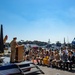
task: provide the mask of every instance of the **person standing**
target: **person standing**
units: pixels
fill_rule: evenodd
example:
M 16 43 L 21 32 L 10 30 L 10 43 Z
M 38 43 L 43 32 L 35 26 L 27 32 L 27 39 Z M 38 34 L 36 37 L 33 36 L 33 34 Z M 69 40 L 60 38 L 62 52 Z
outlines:
M 10 44 L 11 48 L 11 53 L 10 62 L 15 62 L 16 49 L 17 44 L 18 45 L 16 41 L 17 39 L 18 38 L 14 37 Z
M 5 44 L 8 38 L 8 36 L 6 35 L 3 40 L 4 45 Z
M 4 47 L 3 45 L 5 51 L 6 48 L 5 47 L 6 40 L 7 42 L 8 36 L 6 34 L 3 40 Z

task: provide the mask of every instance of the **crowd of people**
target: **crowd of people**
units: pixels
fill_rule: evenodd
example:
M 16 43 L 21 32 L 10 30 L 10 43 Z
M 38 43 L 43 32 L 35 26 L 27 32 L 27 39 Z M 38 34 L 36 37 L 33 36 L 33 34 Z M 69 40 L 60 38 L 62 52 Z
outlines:
M 52 66 L 50 67 L 55 66 L 60 66 L 60 64 L 58 63 L 63 62 L 70 62 L 75 63 L 75 49 L 73 49 L 66 47 L 61 48 L 60 50 L 56 49 L 57 50 L 53 50 L 49 49 L 51 50 L 44 49 L 40 48 L 42 49 L 33 49 L 33 48 L 28 51 L 25 51 L 25 60 L 28 60 L 33 62 L 34 63 L 39 64 L 37 65 L 41 65 Z
M 31 61 L 36 64 L 41 65 L 45 65 L 49 67 L 49 66 L 53 67 L 51 66 L 57 66 L 55 67 L 60 66 L 60 63 L 65 62 L 71 62 L 71 66 L 73 62 L 75 65 L 75 48 L 70 48 L 65 46 L 60 49 L 54 49 L 56 50 L 49 49 L 37 48 L 39 49 L 31 48 L 28 50 L 25 49 L 24 52 L 24 60 L 29 61 Z M 15 62 L 15 54 L 16 56 L 15 52 L 16 54 L 16 46 L 18 46 L 17 41 L 16 43 L 16 39 L 18 38 L 14 37 L 10 44 L 11 48 L 11 53 L 10 62 Z M 4 44 L 7 39 L 7 34 L 4 39 Z

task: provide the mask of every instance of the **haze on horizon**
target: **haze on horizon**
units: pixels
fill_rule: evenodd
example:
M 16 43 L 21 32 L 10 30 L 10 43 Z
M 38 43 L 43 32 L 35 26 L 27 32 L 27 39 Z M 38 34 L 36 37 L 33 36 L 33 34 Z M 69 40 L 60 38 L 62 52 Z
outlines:
M 0 24 L 3 24 L 4 32 L 4 36 L 7 35 L 9 36 L 7 37 L 9 37 L 7 41 L 11 42 L 9 41 L 13 40 L 11 39 L 16 36 L 18 39 L 16 40 L 29 40 L 33 41 L 34 40 L 45 41 L 47 42 L 49 38 L 51 42 L 55 42 L 58 41 L 63 42 L 64 40 L 64 36 L 66 41 L 67 42 L 71 42 L 75 36 L 75 0 L 0 0 Z

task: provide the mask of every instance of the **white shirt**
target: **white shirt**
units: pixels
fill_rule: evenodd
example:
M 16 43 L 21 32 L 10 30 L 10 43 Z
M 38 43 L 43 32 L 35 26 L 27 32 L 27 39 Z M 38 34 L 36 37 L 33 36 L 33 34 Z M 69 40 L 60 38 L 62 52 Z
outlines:
M 64 50 L 65 54 L 68 55 L 68 50 Z

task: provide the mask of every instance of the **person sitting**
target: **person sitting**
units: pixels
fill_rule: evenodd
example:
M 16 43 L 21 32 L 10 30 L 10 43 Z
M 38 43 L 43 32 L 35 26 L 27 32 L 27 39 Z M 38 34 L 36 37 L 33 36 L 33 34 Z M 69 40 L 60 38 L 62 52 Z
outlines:
M 69 66 L 70 70 L 72 70 L 72 66 L 75 62 L 75 57 L 73 56 L 73 52 L 71 51 L 69 51 L 68 58 L 68 60 L 66 64 L 67 68 L 67 70 Z
M 64 50 L 63 50 L 60 56 L 60 57 L 59 67 L 62 68 L 62 66 L 65 70 L 65 65 L 67 61 L 68 57 Z M 63 63 L 63 67 L 62 65 Z
M 67 55 L 63 49 L 61 57 L 61 62 L 67 61 L 68 56 Z
M 44 50 L 40 50 L 42 51 L 38 52 L 38 56 L 37 61 L 39 65 L 42 65 L 43 63 L 44 54 Z
M 68 51 L 66 47 L 64 47 L 64 51 L 68 56 Z
M 73 52 L 74 62 L 75 64 L 75 49 L 73 49 Z
M 73 49 L 73 55 L 75 58 L 75 49 Z
M 54 56 L 54 60 L 52 60 L 52 66 L 57 67 L 58 67 L 58 64 L 60 60 L 60 56 L 58 52 L 59 51 L 56 51 Z
M 51 66 L 52 66 L 52 62 L 54 59 L 54 55 L 53 51 L 51 51 L 50 56 L 48 62 L 48 67 Z
M 43 65 L 48 65 L 49 56 L 49 52 L 47 51 L 45 51 L 45 54 L 43 60 Z

